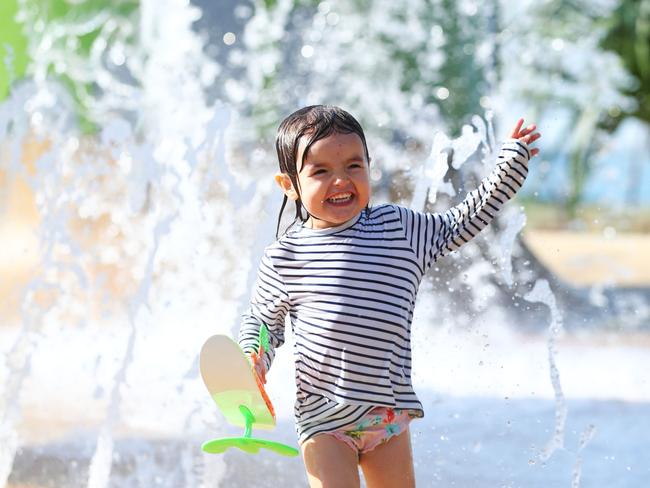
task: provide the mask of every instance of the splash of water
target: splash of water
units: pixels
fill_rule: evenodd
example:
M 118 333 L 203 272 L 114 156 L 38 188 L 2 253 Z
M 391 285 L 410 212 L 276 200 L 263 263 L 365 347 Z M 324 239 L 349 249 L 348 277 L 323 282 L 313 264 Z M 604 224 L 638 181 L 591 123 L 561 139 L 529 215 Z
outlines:
M 553 388 L 555 399 L 555 424 L 553 436 L 548 442 L 539 455 L 539 458 L 543 461 L 547 461 L 556 450 L 564 448 L 565 425 L 568 411 L 564 394 L 562 389 L 559 372 L 556 361 L 557 353 L 556 341 L 563 329 L 562 320 L 561 315 L 557 307 L 555 297 L 546 280 L 538 280 L 531 291 L 523 297 L 528 301 L 534 303 L 538 302 L 546 305 L 550 309 L 551 317 L 547 332 L 547 348 L 551 383 Z
M 31 280 L 25 288 L 22 301 L 22 325 L 12 346 L 6 354 L 5 368 L 7 372 L 2 391 L 0 434 L 0 482 L 5 483 L 9 476 L 15 455 L 20 445 L 20 439 L 17 433 L 16 425 L 20 418 L 20 401 L 24 383 L 30 371 L 32 354 L 41 336 L 41 332 L 48 314 L 56 311 L 54 305 L 48 299 L 62 291 L 62 285 L 43 276 Z M 57 269 L 63 265 L 57 259 L 55 249 L 61 233 L 58 224 L 64 216 L 57 203 L 58 194 L 52 191 L 59 185 L 57 168 L 52 158 L 43 158 L 38 161 L 39 170 L 43 171 L 42 180 L 30 178 L 25 168 L 20 165 L 20 147 L 11 138 L 16 135 L 26 137 L 29 124 L 28 117 L 17 107 L 30 106 L 52 114 L 51 102 L 55 94 L 66 100 L 65 94 L 53 87 L 50 91 L 36 96 L 30 92 L 31 86 L 25 86 L 14 92 L 9 103 L 5 105 L 0 117 L 2 124 L 1 134 L 4 140 L 9 140 L 11 162 L 5 166 L 10 178 L 17 173 L 28 179 L 32 188 L 40 190 L 40 198 L 37 202 L 42 209 L 43 221 L 39 231 L 43 246 L 41 266 L 46 269 Z M 53 123 L 62 126 L 68 125 L 68 118 L 64 115 L 52 118 Z M 77 266 L 70 269 L 77 278 L 83 281 L 83 274 Z M 65 146 L 57 146 L 58 150 L 65 151 Z M 19 109 L 15 112 L 6 112 L 12 109 Z
M 147 325 L 161 318 L 160 307 L 174 296 L 180 309 L 193 309 L 197 321 L 204 317 L 194 340 L 204 337 L 209 329 L 227 331 L 233 313 L 223 313 L 224 325 L 205 319 L 205 293 L 194 293 L 190 300 L 183 296 L 197 286 L 229 295 L 222 303 L 238 298 L 245 285 L 239 273 L 230 275 L 227 281 L 214 277 L 241 265 L 218 259 L 222 253 L 247 259 L 248 247 L 259 246 L 253 230 L 239 227 L 239 219 L 258 212 L 265 202 L 265 187 L 251 184 L 242 189 L 240 179 L 225 162 L 225 135 L 230 113 L 222 104 L 207 105 L 204 96 L 204 86 L 213 82 L 216 71 L 202 52 L 203 45 L 190 27 L 201 13 L 186 2 L 171 0 L 164 4 L 142 1 L 137 46 L 127 43 L 127 37 L 135 32 L 131 24 L 117 22 L 104 12 L 75 26 L 45 26 L 33 19 L 41 28 L 30 36 L 35 46 L 35 81 L 13 88 L 9 100 L 1 105 L 0 118 L 3 139 L 12 150 L 2 168 L 28 179 L 40 211 L 39 235 L 43 250 L 38 275 L 27 288 L 23 302 L 23 323 L 14 345 L 6 355 L 7 380 L 3 383 L 0 464 L 0 481 L 7 482 L 21 440 L 16 429 L 21 413 L 21 398 L 38 343 L 45 341 L 74 321 L 93 331 L 98 296 L 125 307 L 122 312 L 111 307 L 103 312 L 114 316 L 125 313 L 128 326 L 123 351 L 111 380 L 97 392 L 107 391 L 106 408 L 88 471 L 88 487 L 108 487 L 116 448 L 115 428 L 133 421 L 124 412 L 143 353 L 141 344 L 149 331 Z M 53 58 L 64 59 L 65 38 L 97 31 L 101 30 L 88 59 L 82 61 L 70 55 L 71 70 L 82 78 L 92 71 L 102 89 L 100 96 L 83 98 L 90 117 L 106 122 L 99 138 L 79 136 L 73 118 L 73 103 L 63 90 L 46 76 Z M 31 133 L 44 143 L 31 175 L 21 163 Z M 203 396 L 192 399 L 185 425 L 203 412 Z M 116 67 L 125 65 L 117 60 L 125 59 L 135 82 L 126 83 Z M 80 223 L 99 236 L 101 244 L 72 229 Z M 164 272 L 169 263 L 186 263 L 186 273 Z M 197 382 L 196 374 L 181 379 L 178 387 Z M 112 280 L 93 270 L 105 268 L 114 269 Z M 125 289 L 111 291 L 116 277 Z M 206 257 L 216 245 L 220 248 L 212 260 Z M 184 476 L 193 487 L 204 482 L 191 483 L 191 472 Z M 188 348 L 195 356 L 199 345 L 193 344 Z M 45 306 L 38 302 L 46 292 Z M 103 363 L 100 351 L 96 364 Z M 28 19 L 34 12 L 22 12 Z M 193 265 L 195 255 L 203 256 Z
M 586 428 L 585 428 L 580 437 L 578 449 L 576 453 L 576 460 L 573 471 L 572 482 L 572 488 L 579 488 L 581 479 L 582 471 L 582 462 L 583 462 L 581 454 L 582 450 L 586 447 L 593 438 L 596 432 L 596 428 L 594 425 L 590 425 Z
M 416 184 L 411 204 L 412 208 L 423 209 L 426 204 L 435 204 L 437 193 L 445 193 L 452 196 L 456 193 L 451 183 L 443 181 L 450 167 L 458 169 L 475 153 L 478 147 L 482 147 L 484 171 L 489 171 L 492 167 L 491 163 L 495 156 L 495 141 L 490 114 L 487 115 L 488 125 L 478 116 L 472 117 L 473 127 L 465 126 L 460 137 L 453 140 L 441 133 L 435 135 L 430 155 L 421 168 L 420 177 L 416 179 Z M 565 431 L 568 410 L 557 364 L 557 349 L 556 342 L 563 330 L 562 317 L 553 294 L 547 281 L 541 279 L 536 281 L 533 289 L 523 298 L 532 303 L 538 302 L 545 304 L 551 312 L 551 319 L 547 331 L 547 356 L 550 377 L 555 399 L 555 410 L 554 433 L 537 457 L 543 462 L 548 461 L 556 450 L 566 450 L 564 445 Z M 499 234 L 499 254 L 497 258 L 504 281 L 509 286 L 513 285 L 512 257 L 517 237 L 525 225 L 526 216 L 522 208 L 507 208 L 499 220 L 506 222 L 505 228 Z M 582 433 L 572 476 L 572 488 L 579 488 L 582 471 L 582 451 L 593 437 L 596 426 L 590 425 Z M 467 275 L 471 276 L 476 289 L 484 289 L 485 285 L 475 275 L 484 276 L 484 272 L 474 270 L 479 264 L 475 264 L 467 270 Z
M 0 485 L 5 486 L 11 472 L 12 464 L 19 446 L 19 440 L 18 435 L 14 426 L 15 420 L 12 415 L 6 415 L 11 412 L 5 411 L 3 418 L 2 424 L 0 424 Z
M 521 208 L 514 208 L 510 207 L 505 211 L 504 219 L 507 223 L 505 229 L 500 233 L 499 242 L 502 253 L 500 258 L 501 272 L 505 283 L 509 286 L 513 286 L 513 274 L 512 261 L 513 251 L 517 237 L 526 224 L 526 215 Z
M 483 165 L 490 170 L 494 163 L 494 135 L 491 121 L 493 116 L 489 111 L 486 115 L 487 124 L 481 117 L 474 115 L 472 119 L 472 125 L 464 125 L 461 130 L 461 135 L 455 139 L 451 139 L 442 132 L 435 133 L 432 146 L 428 157 L 422 164 L 419 175 L 414 175 L 415 185 L 411 199 L 410 208 L 424 210 L 426 204 L 434 205 L 439 194 L 442 193 L 452 197 L 457 193 L 452 183 L 443 181 L 451 166 L 458 171 L 477 151 L 481 147 Z

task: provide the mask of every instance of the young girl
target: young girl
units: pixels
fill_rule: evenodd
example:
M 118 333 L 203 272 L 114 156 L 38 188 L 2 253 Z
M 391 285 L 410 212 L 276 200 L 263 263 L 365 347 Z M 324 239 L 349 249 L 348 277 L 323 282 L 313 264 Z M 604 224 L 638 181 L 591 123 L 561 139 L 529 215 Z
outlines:
M 359 487 L 359 465 L 368 487 L 413 487 L 415 482 L 408 426 L 412 419 L 424 416 L 423 408 L 412 387 L 410 330 L 418 286 L 432 263 L 476 236 L 521 186 L 527 174 L 528 160 L 539 151 L 527 147 L 541 136 L 532 125 L 524 129 L 520 118 L 501 150 L 496 168 L 458 205 L 441 214 L 422 213 L 392 204 L 370 206 L 369 153 L 361 126 L 347 111 L 331 106 L 309 106 L 290 115 L 279 126 L 276 145 L 281 171 L 274 177 L 285 195 L 280 216 L 289 198 L 296 203 L 296 224 L 265 250 L 248 313 L 244 317 L 238 340 L 263 381 L 278 347 L 284 343 L 285 318 L 288 314 L 295 340 L 294 348 L 297 394 L 295 414 L 297 432 L 310 486 Z M 269 348 L 258 355 L 258 333 L 263 323 L 269 331 Z

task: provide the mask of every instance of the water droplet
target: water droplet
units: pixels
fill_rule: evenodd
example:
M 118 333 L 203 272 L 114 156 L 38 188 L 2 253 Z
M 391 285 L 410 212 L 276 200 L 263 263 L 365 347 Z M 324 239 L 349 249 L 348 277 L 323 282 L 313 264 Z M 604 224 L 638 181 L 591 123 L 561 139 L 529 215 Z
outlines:
M 552 41 L 551 45 L 552 49 L 556 51 L 562 51 L 564 48 L 564 40 L 560 38 L 556 38 Z
M 436 89 L 435 93 L 437 98 L 441 100 L 445 100 L 450 96 L 450 92 L 449 91 L 446 87 L 442 86 Z
M 327 14 L 330 10 L 331 6 L 330 6 L 329 2 L 324 1 L 324 2 L 319 3 L 318 7 L 318 11 L 324 14 Z
M 310 58 L 313 56 L 314 52 L 314 48 L 310 45 L 304 45 L 301 50 L 301 55 L 306 58 Z
M 621 115 L 621 108 L 617 106 L 613 106 L 608 109 L 608 114 L 612 117 L 617 117 Z
M 330 12 L 332 13 L 327 14 L 326 20 L 328 25 L 334 26 L 338 24 L 340 18 L 338 14 L 334 12 Z
M 603 235 L 605 239 L 613 239 L 616 237 L 617 233 L 616 229 L 610 226 L 607 226 L 603 231 Z

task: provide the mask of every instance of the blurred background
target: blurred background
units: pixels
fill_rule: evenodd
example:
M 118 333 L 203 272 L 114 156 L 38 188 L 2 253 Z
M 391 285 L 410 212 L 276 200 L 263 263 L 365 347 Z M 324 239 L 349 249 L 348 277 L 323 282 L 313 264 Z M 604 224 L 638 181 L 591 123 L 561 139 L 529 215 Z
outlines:
M 392 201 L 424 211 L 441 211 L 460 201 L 493 168 L 496 153 L 517 118 L 536 123 L 543 136 L 523 190 L 488 229 L 459 252 L 440 261 L 423 281 L 413 324 L 414 382 L 427 416 L 411 426 L 418 486 L 641 487 L 650 479 L 650 253 L 650 0 L 405 0 L 401 1 L 223 0 L 2 0 L 0 7 L 0 480 L 0 487 L 307 486 L 300 460 L 231 452 L 219 457 L 202 454 L 199 444 L 207 438 L 237 433 L 217 412 L 198 376 L 197 353 L 211 333 L 236 334 L 263 248 L 273 241 L 281 197 L 271 181 L 277 167 L 274 147 L 275 129 L 284 116 L 307 104 L 338 104 L 355 115 L 366 131 L 372 162 L 373 203 Z M 266 436 L 294 444 L 291 345 L 281 349 L 267 384 L 278 413 L 279 428 Z

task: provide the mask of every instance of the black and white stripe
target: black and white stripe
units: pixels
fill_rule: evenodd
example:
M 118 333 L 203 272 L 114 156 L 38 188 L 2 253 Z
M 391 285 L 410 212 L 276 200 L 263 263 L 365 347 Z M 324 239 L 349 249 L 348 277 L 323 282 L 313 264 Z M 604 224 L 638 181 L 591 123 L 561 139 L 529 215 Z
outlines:
M 417 290 L 425 273 L 435 260 L 457 249 L 474 237 L 490 222 L 506 201 L 512 198 L 525 179 L 530 155 L 525 144 L 513 140 L 503 146 L 494 171 L 458 205 L 443 213 L 427 214 L 393 205 L 380 205 L 364 211 L 354 220 L 337 227 L 319 230 L 302 227 L 289 232 L 267 248 L 261 262 L 250 308 L 243 321 L 238 341 L 246 353 L 257 350 L 259 328 L 263 322 L 268 327 L 271 346 L 264 356 L 265 367 L 270 368 L 277 347 L 283 345 L 285 318 L 288 314 L 295 340 L 294 349 L 297 392 L 295 411 L 297 429 L 301 443 L 316 434 L 334 430 L 354 422 L 377 405 L 411 409 L 423 415 L 422 406 L 411 386 L 411 355 L 410 332 Z

